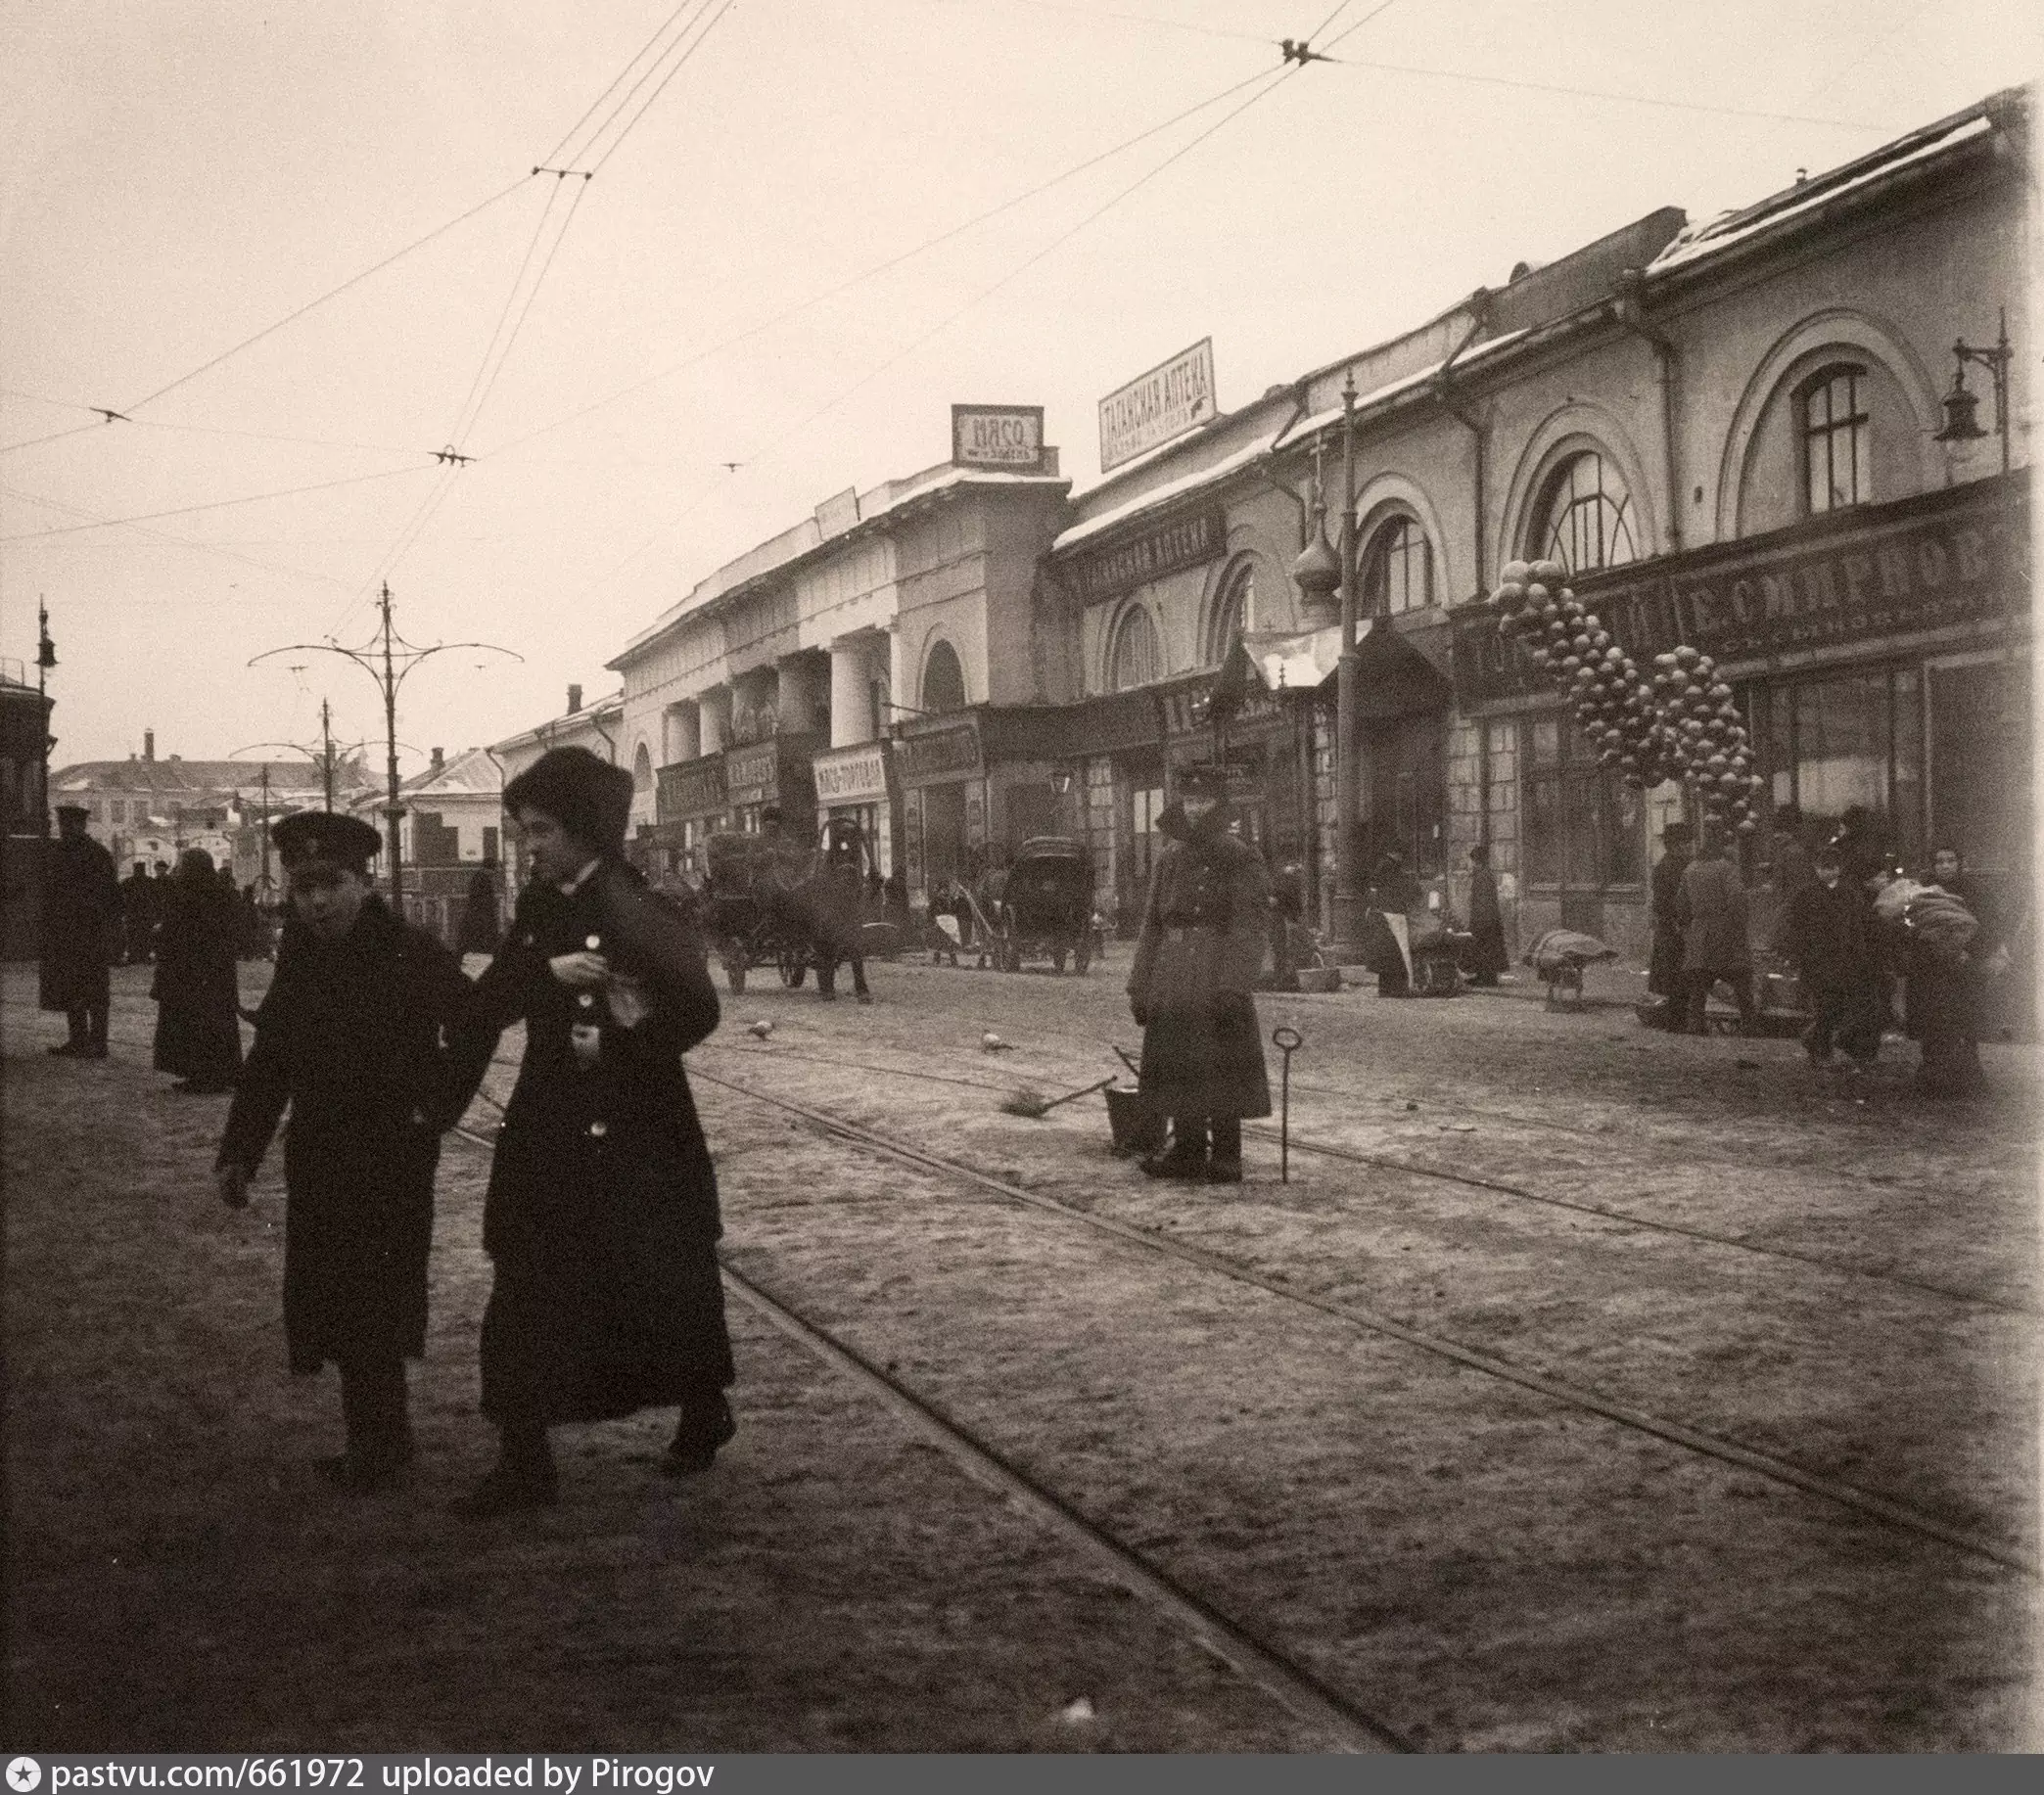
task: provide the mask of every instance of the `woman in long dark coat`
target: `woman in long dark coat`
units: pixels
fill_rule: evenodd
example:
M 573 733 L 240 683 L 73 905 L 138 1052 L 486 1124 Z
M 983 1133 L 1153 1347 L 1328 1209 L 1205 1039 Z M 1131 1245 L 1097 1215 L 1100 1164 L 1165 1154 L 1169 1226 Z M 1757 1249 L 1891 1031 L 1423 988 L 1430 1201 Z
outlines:
M 151 993 L 160 1006 L 154 1047 L 154 1068 L 179 1077 L 178 1091 L 213 1095 L 231 1087 L 242 1061 L 238 1012 L 237 963 L 241 922 L 239 894 L 223 889 L 205 850 L 187 849 L 161 896 L 156 970 Z
M 1241 1181 L 1241 1120 L 1272 1113 L 1260 1032 L 1252 996 L 1269 940 L 1269 879 L 1258 851 L 1229 833 L 1221 776 L 1196 767 L 1181 775 L 1184 836 L 1170 840 L 1155 865 L 1128 990 L 1135 1019 L 1144 1030 L 1139 1087 L 1146 1106 L 1172 1119 L 1169 1149 L 1142 1163 L 1149 1175 L 1223 1183 Z
M 616 1418 L 648 1406 L 679 1406 L 679 1422 L 662 1470 L 678 1475 L 706 1469 L 736 1428 L 724 1393 L 734 1376 L 714 1245 L 721 1230 L 715 1175 L 681 1058 L 716 1028 L 720 1010 L 695 927 L 625 862 L 623 849 L 631 794 L 629 775 L 579 748 L 553 749 L 508 786 L 504 797 L 530 851 L 533 871 L 502 947 L 476 986 L 456 1052 L 468 1089 L 478 1082 L 504 1027 L 526 1021 L 524 1061 L 497 1144 L 485 1214 L 484 1244 L 496 1273 L 481 1336 L 483 1412 L 500 1429 L 501 1458 L 472 1497 L 471 1512 L 488 1515 L 552 1503 L 558 1485 L 546 1430 L 554 1424 Z
M 1935 1098 L 1981 1095 L 1988 1086 L 1978 1054 L 1986 982 L 1985 968 L 2000 944 L 1999 919 L 1986 892 L 1965 874 L 1961 853 L 1947 845 L 1936 848 L 1924 879 L 1955 898 L 1973 918 L 1974 929 L 1963 943 L 1949 935 L 1912 926 L 1905 938 L 1906 1032 L 1921 1044 L 1918 1089 Z
M 474 954 L 488 955 L 495 953 L 501 939 L 497 888 L 494 872 L 487 867 L 475 872 L 470 879 L 457 933 L 456 951 L 462 955 Z
M 1471 937 L 1467 969 L 1475 986 L 1494 986 L 1509 964 L 1504 936 L 1502 914 L 1496 878 L 1490 867 L 1489 847 L 1480 844 L 1471 850 L 1469 919 Z

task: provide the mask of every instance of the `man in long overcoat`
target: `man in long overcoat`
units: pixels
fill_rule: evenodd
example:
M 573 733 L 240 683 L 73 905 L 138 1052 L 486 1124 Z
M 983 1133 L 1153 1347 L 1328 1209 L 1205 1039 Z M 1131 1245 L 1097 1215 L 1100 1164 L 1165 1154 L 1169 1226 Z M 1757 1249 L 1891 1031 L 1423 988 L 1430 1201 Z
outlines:
M 107 1058 L 111 965 L 118 952 L 122 921 L 122 900 L 118 878 L 110 851 L 86 833 L 87 809 L 65 804 L 56 807 L 60 835 L 48 853 L 41 904 L 40 1008 L 66 1013 L 69 1039 L 47 1051 L 60 1056 L 101 1059 Z
M 1257 849 L 1229 833 L 1223 769 L 1190 767 L 1178 780 L 1185 832 L 1164 848 L 1154 868 L 1128 990 L 1135 1019 L 1144 1030 L 1139 1087 L 1147 1107 L 1172 1119 L 1172 1138 L 1166 1150 L 1142 1163 L 1152 1176 L 1235 1184 L 1241 1180 L 1241 1120 L 1271 1114 L 1270 1091 L 1252 993 L 1268 944 L 1269 879 Z
M 146 964 L 152 957 L 160 885 L 149 877 L 144 862 L 135 861 L 129 876 L 120 884 L 123 917 L 123 964 Z
M 293 905 L 271 986 L 256 1017 L 256 1039 L 241 1076 L 217 1158 L 216 1177 L 223 1200 L 237 1210 L 288 1105 L 284 1322 L 290 1369 L 307 1375 L 334 1361 L 340 1370 L 348 1450 L 321 1468 L 344 1489 L 376 1490 L 395 1482 L 411 1455 L 403 1360 L 423 1356 L 435 1182 L 441 1132 L 458 1119 L 467 1094 L 456 1089 L 447 1057 L 447 1036 L 464 1012 L 468 988 L 453 957 L 431 935 L 398 919 L 371 887 L 366 867 L 380 845 L 376 829 L 346 814 L 311 811 L 285 818 L 273 829 Z
M 706 1469 L 736 1427 L 724 1393 L 734 1376 L 715 1246 L 721 1227 L 714 1171 L 681 1058 L 716 1028 L 720 1013 L 694 923 L 625 863 L 624 841 L 631 796 L 629 775 L 578 747 L 552 750 L 506 787 L 505 804 L 524 839 L 533 871 L 501 949 L 477 984 L 456 1053 L 465 1090 L 479 1082 L 502 1029 L 525 1020 L 524 1060 L 497 1143 L 485 1213 L 484 1243 L 495 1272 L 481 1338 L 483 1411 L 500 1429 L 501 1458 L 471 1498 L 470 1512 L 485 1516 L 552 1503 L 558 1483 L 546 1430 L 552 1425 L 622 1417 L 647 1406 L 678 1406 L 677 1428 L 661 1469 L 676 1476 Z
M 1879 963 L 1872 913 L 1862 895 L 1843 882 L 1841 854 L 1828 846 L 1814 854 L 1812 881 L 1789 895 L 1775 936 L 1775 949 L 1795 965 L 1814 1018 L 1801 1038 L 1813 1064 L 1829 1063 L 1835 1039 L 1858 1066 L 1871 1066 L 1880 1054 L 1881 1000 L 1878 987 Z
M 1664 826 L 1661 835 L 1663 851 L 1650 875 L 1650 905 L 1651 939 L 1648 991 L 1665 999 L 1672 1027 L 1680 1026 L 1688 993 L 1683 968 L 1683 929 L 1677 913 L 1677 900 L 1683 876 L 1691 862 L 1694 835 L 1691 825 L 1677 821 Z
M 242 1059 L 239 1020 L 237 968 L 241 911 L 240 896 L 219 886 L 206 851 L 188 848 L 181 856 L 176 874 L 163 884 L 155 977 L 151 993 L 160 1007 L 153 1055 L 155 1069 L 179 1077 L 179 1090 L 200 1095 L 229 1090 Z
M 1509 964 L 1505 943 L 1502 912 L 1496 877 L 1491 868 L 1489 846 L 1480 844 L 1470 850 L 1469 944 L 1467 969 L 1475 986 L 1495 986 Z
M 1683 930 L 1683 967 L 1686 986 L 1685 1032 L 1707 1034 L 1707 1000 L 1716 983 L 1725 982 L 1734 992 L 1742 1032 L 1751 1033 L 1755 1020 L 1746 893 L 1724 837 L 1706 832 L 1696 860 L 1685 870 L 1676 897 L 1676 917 Z

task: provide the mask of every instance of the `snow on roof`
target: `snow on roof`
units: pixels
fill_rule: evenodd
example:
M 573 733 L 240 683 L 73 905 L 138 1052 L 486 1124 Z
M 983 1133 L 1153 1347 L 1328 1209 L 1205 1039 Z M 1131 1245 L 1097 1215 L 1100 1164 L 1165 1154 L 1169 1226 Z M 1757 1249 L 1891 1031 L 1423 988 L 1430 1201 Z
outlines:
M 1492 337 L 1457 355 L 1440 360 L 1358 396 L 1355 409 L 1359 415 L 1432 383 L 1451 362 L 1456 369 L 1467 368 L 1528 336 L 1530 326 Z M 1273 445 L 1276 450 L 1291 446 L 1340 423 L 1343 409 L 1337 406 L 1296 421 Z
M 1959 145 L 1994 130 L 1992 118 L 1980 114 L 1927 141 L 1894 156 L 1881 156 L 1840 180 L 1813 179 L 1755 208 L 1733 212 L 1679 235 L 1647 268 L 1649 279 L 1722 253 L 1764 232 L 1772 231 L 1904 168 L 1947 153 Z
M 1267 433 L 1216 463 L 1132 496 L 1122 504 L 1064 530 L 1052 542 L 1052 553 L 1063 552 L 1110 529 L 1130 518 L 1167 504 L 1210 484 L 1219 483 L 1262 458 L 1273 446 L 1276 433 Z
M 440 767 L 430 767 L 401 781 L 400 791 L 411 796 L 446 796 L 494 795 L 502 788 L 501 772 L 484 748 L 470 748 L 446 759 Z
M 609 718 L 622 713 L 625 700 L 624 691 L 620 689 L 572 713 L 564 713 L 490 744 L 495 751 L 501 752 L 575 733 L 579 725 L 586 724 L 593 730 L 593 718 Z

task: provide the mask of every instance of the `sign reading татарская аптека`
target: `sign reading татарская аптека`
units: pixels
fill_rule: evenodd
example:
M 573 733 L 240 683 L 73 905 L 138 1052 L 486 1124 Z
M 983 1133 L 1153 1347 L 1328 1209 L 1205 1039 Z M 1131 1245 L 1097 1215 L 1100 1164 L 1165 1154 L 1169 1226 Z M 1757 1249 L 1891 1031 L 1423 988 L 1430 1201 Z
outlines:
M 1211 337 L 1207 338 L 1102 399 L 1099 404 L 1100 469 L 1102 474 L 1217 416 Z

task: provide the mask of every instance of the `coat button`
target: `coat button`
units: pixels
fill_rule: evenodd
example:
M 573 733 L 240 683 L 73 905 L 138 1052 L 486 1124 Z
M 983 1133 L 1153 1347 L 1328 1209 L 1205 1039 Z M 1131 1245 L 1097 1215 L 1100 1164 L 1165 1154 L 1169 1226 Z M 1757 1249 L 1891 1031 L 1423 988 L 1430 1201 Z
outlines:
M 590 1123 L 588 1129 L 589 1135 L 600 1139 L 607 1135 L 608 1130 L 606 1122 L 600 1119 Z
M 584 1008 L 593 1007 L 594 998 L 592 993 L 584 991 L 580 995 L 578 1000 L 580 1005 Z

